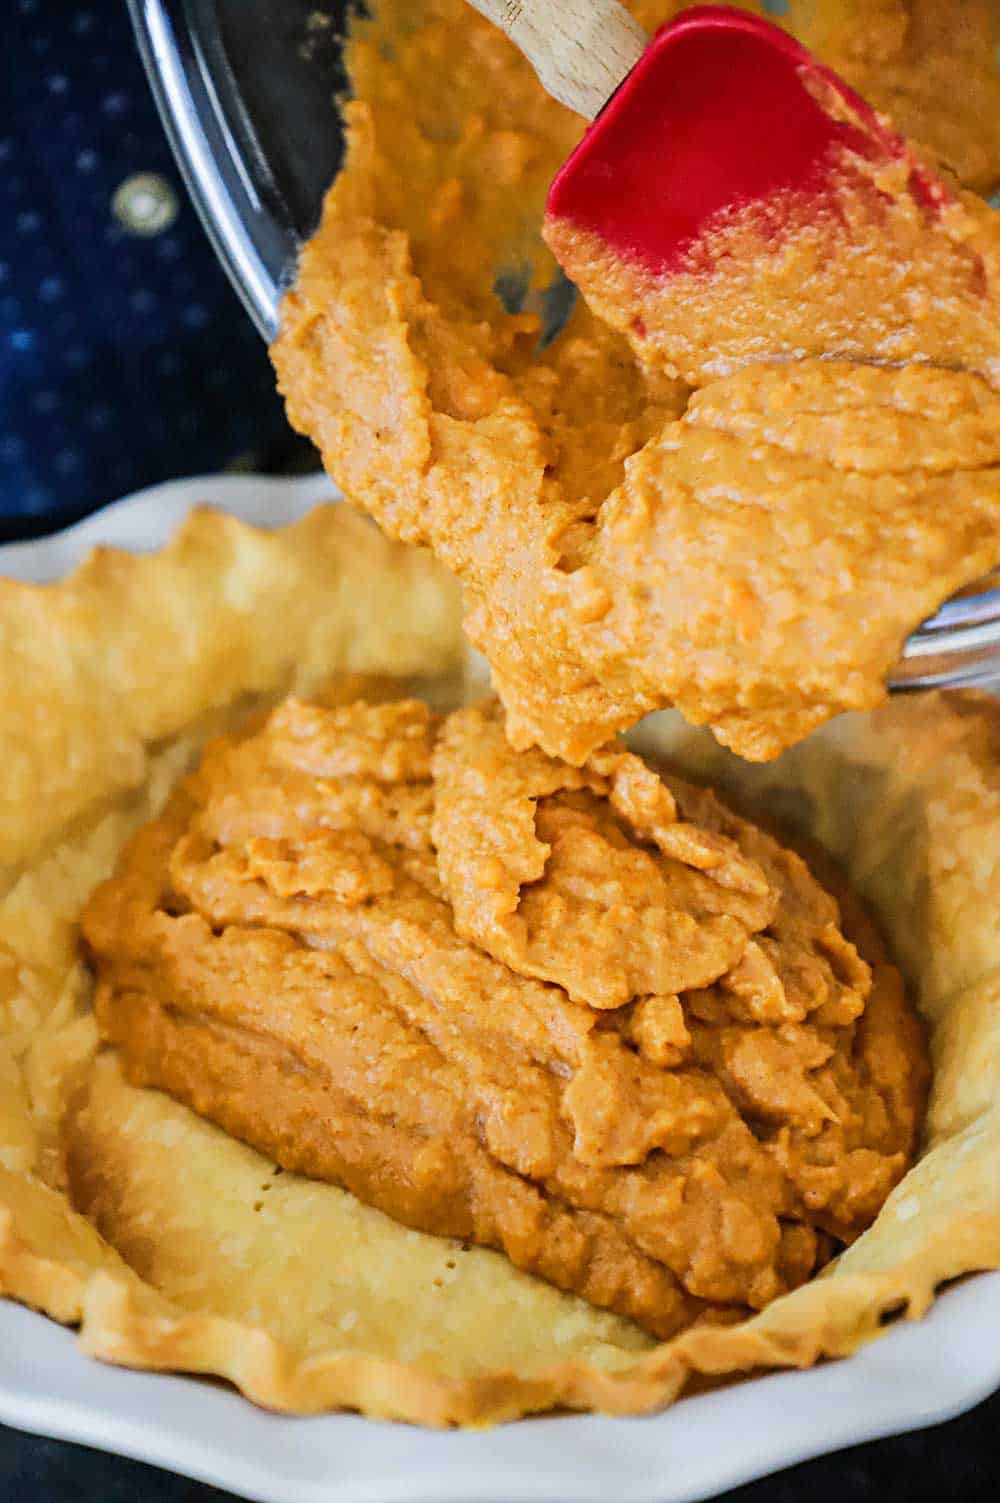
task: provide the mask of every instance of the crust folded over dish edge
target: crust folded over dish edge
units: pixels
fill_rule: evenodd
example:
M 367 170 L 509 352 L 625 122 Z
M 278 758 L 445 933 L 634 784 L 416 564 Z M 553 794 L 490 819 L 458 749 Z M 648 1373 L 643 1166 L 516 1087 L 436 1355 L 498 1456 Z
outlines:
M 894 701 L 871 716 L 845 716 L 774 763 L 749 767 L 670 715 L 655 717 L 637 733 L 643 747 L 829 849 L 885 926 L 932 1035 L 935 1074 L 923 1156 L 891 1196 L 875 1224 L 827 1273 L 738 1327 L 692 1330 L 663 1345 L 608 1361 L 541 1359 L 525 1374 L 507 1369 L 444 1377 L 426 1364 L 278 1338 L 263 1327 L 185 1306 L 146 1283 L 67 1200 L 58 1132 L 63 1105 L 89 1080 L 114 1090 L 112 1058 L 97 1053 L 88 981 L 76 953 L 75 919 L 87 890 L 110 869 L 125 835 L 152 812 L 207 735 L 247 709 L 346 671 L 437 676 L 461 669 L 460 611 L 452 587 L 428 559 L 386 541 L 347 507 L 323 507 L 292 527 L 265 534 L 214 512 L 195 513 L 163 553 L 136 558 L 102 549 L 58 586 L 0 585 L 0 756 L 6 771 L 0 793 L 0 1292 L 79 1328 L 84 1351 L 129 1367 L 208 1373 L 228 1379 L 259 1404 L 299 1414 L 338 1408 L 435 1425 L 490 1423 L 557 1407 L 640 1413 L 673 1401 L 693 1375 L 717 1376 L 768 1366 L 806 1366 L 825 1356 L 845 1356 L 881 1331 L 886 1314 L 923 1315 L 942 1280 L 1000 1265 L 1000 782 L 1000 703 L 975 693 L 931 694 Z M 388 1223 L 378 1233 L 404 1250 L 417 1235 Z M 205 1128 L 211 1153 L 251 1153 Z M 337 1197 L 344 1192 L 300 1182 L 301 1192 Z

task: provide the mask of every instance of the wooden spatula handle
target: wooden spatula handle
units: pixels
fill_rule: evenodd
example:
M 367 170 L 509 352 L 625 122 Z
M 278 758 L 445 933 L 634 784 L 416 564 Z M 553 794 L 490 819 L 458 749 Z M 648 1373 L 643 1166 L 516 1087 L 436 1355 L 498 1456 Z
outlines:
M 593 120 L 642 55 L 648 40 L 642 27 L 617 0 L 469 0 L 477 10 L 501 29 L 527 57 L 549 95 L 589 120 Z

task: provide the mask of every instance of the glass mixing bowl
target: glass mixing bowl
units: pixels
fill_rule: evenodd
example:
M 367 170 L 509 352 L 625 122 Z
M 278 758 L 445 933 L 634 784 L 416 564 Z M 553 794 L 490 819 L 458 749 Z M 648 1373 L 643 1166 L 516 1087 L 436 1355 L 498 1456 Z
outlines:
M 317 225 L 323 194 L 339 168 L 344 142 L 335 101 L 347 84 L 342 62 L 342 40 L 352 0 L 161 0 L 128 0 L 136 36 L 164 124 L 182 174 L 206 230 L 239 295 L 264 338 L 276 333 L 281 295 L 293 275 L 299 247 Z M 949 600 L 908 638 L 889 684 L 894 690 L 1000 682 L 1000 569 Z

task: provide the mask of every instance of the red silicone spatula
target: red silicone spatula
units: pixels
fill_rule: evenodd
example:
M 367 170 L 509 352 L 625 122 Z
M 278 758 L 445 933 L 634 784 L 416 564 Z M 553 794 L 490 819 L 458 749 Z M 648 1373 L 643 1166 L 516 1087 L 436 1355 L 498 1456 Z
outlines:
M 831 308 L 845 305 L 840 281 L 864 274 L 882 293 L 879 308 L 860 307 L 835 352 L 870 358 L 938 358 L 960 364 L 950 323 L 940 349 L 923 350 L 913 332 L 916 271 L 900 262 L 921 260 L 920 238 L 957 202 L 956 195 L 873 108 L 780 27 L 730 6 L 694 6 L 649 38 L 614 0 L 472 0 L 522 49 L 550 93 L 594 122 L 552 183 L 547 203 L 545 236 L 567 272 L 605 319 L 626 333 L 646 360 L 662 359 L 693 381 L 729 369 L 740 360 L 830 352 L 831 327 L 816 328 L 810 298 L 830 324 Z M 902 207 L 895 258 L 885 276 L 876 264 L 828 267 L 865 239 L 885 246 L 885 217 L 893 204 Z M 982 265 L 967 244 L 945 268 L 949 296 L 982 302 Z M 797 287 L 786 264 L 775 262 L 791 233 L 808 238 L 816 226 L 837 227 L 837 245 L 812 235 Z M 746 257 L 719 235 L 738 215 L 751 215 Z M 764 292 L 768 317 L 756 317 L 756 334 L 737 310 Z M 700 292 L 728 277 L 728 293 L 694 297 L 690 277 L 700 277 Z M 749 248 L 757 255 L 756 279 L 748 274 Z M 695 333 L 685 318 L 689 311 L 701 314 Z M 722 327 L 733 310 L 736 329 Z M 707 364 L 710 341 L 716 364 Z
M 726 6 L 694 6 L 655 34 L 552 184 L 547 206 L 550 217 L 566 219 L 599 233 L 608 245 L 657 274 L 677 265 L 710 220 L 735 205 L 772 198 L 778 193 L 808 196 L 820 212 L 831 166 L 845 148 L 870 161 L 898 162 L 906 156 L 908 146 L 849 86 L 782 29 L 760 17 Z M 927 200 L 932 201 L 945 190 L 924 168 L 914 162 L 913 171 Z

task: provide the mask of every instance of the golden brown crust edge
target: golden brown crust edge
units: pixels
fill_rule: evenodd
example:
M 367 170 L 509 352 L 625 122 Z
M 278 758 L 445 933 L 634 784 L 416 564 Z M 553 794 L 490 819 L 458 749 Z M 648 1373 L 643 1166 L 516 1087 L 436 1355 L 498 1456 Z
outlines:
M 648 1413 L 674 1401 L 692 1375 L 717 1376 L 771 1367 L 807 1367 L 824 1357 L 845 1357 L 881 1332 L 884 1315 L 901 1312 L 914 1319 L 926 1313 L 938 1284 L 964 1271 L 1000 1265 L 1000 1217 L 995 1208 L 961 1213 L 893 1267 L 840 1271 L 804 1287 L 741 1328 L 692 1330 L 615 1374 L 582 1362 L 557 1362 L 530 1378 L 506 1371 L 459 1379 L 433 1375 L 414 1366 L 377 1357 L 322 1351 L 302 1358 L 261 1329 L 228 1319 L 173 1310 L 123 1266 L 105 1243 L 86 1267 L 61 1244 L 48 1259 L 33 1252 L 9 1226 L 0 1236 L 0 1288 L 67 1323 L 80 1322 L 83 1351 L 124 1367 L 209 1374 L 230 1380 L 251 1400 L 277 1411 L 305 1414 L 348 1408 L 376 1417 L 438 1426 L 491 1424 L 555 1408 L 590 1409 L 621 1415 Z M 963 1175 L 949 1201 L 961 1202 L 976 1187 Z M 968 1138 L 956 1142 L 947 1167 L 961 1171 L 960 1159 Z M 985 1150 L 995 1155 L 1000 1147 L 1000 1125 L 995 1123 Z
M 592 1408 L 622 1414 L 655 1410 L 680 1395 L 690 1374 L 718 1375 L 768 1366 L 806 1366 L 824 1356 L 844 1356 L 878 1333 L 886 1312 L 924 1313 L 941 1281 L 975 1269 L 1000 1266 L 1000 1190 L 994 1173 L 1000 1142 L 1000 983 L 1000 939 L 988 896 L 1000 883 L 1000 767 L 992 757 L 1000 736 L 1000 706 L 976 694 L 898 700 L 875 716 L 842 722 L 779 765 L 749 771 L 685 731 L 671 752 L 722 784 L 811 824 L 821 803 L 817 832 L 870 898 L 901 893 L 900 910 L 887 916 L 897 942 L 920 913 L 925 950 L 911 938 L 899 953 L 924 979 L 920 997 L 941 1063 L 931 1104 L 927 1152 L 894 1193 L 876 1223 L 829 1273 L 736 1328 L 694 1330 L 611 1373 L 581 1360 L 557 1362 L 526 1377 L 507 1371 L 454 1379 L 383 1358 L 320 1349 L 303 1353 L 248 1324 L 179 1308 L 142 1281 L 60 1193 L 60 1165 L 51 1143 L 55 1102 L 93 1055 L 87 991 L 72 957 L 73 910 L 112 858 L 127 828 L 152 807 L 131 788 L 129 810 L 81 829 L 78 807 L 72 845 L 36 858 L 9 890 L 0 909 L 0 1162 L 0 1290 L 67 1323 L 80 1323 L 83 1349 L 105 1360 L 141 1368 L 208 1373 L 228 1379 L 260 1405 L 297 1414 L 341 1408 L 433 1425 L 492 1423 L 551 1408 Z M 159 725 L 158 740 L 175 738 L 210 710 L 263 691 L 248 665 L 231 656 L 206 690 L 188 695 L 183 716 Z M 59 895 L 57 920 L 40 927 L 27 922 L 33 896 L 48 889 L 66 855 L 80 856 L 79 893 L 71 880 Z M 271 570 L 287 570 L 288 533 L 252 543 L 262 598 Z M 58 984 L 38 1000 L 33 1023 L 11 1004 L 27 975 L 38 980 L 55 955 Z M 442 606 L 440 639 L 426 652 L 427 670 L 441 670 L 458 647 Z M 344 644 L 331 636 L 314 661 L 316 675 L 346 667 Z M 387 553 L 362 581 L 368 598 L 399 577 Z M 175 568 L 171 588 L 201 594 L 209 580 L 198 566 Z M 173 766 L 146 751 L 153 801 Z M 406 608 L 402 592 L 395 608 L 368 606 L 371 629 Z M 852 789 L 852 818 L 829 791 Z M 907 836 L 915 819 L 929 839 L 920 850 Z M 368 669 L 390 669 L 370 639 Z M 958 917 L 968 943 L 947 938 Z M 24 838 L 24 854 L 37 852 L 41 842 Z M 0 588 L 0 622 L 11 598 Z M 907 875 L 908 850 L 922 868 Z M 48 831 L 49 847 L 70 820 Z M 962 1058 L 976 1058 L 977 1070 L 963 1071 Z M 240 524 L 225 522 L 224 533 L 237 537 Z
M 177 734 L 207 712 L 243 696 L 284 694 L 294 686 L 306 691 L 332 672 L 440 673 L 456 663 L 460 652 L 457 589 L 425 554 L 390 542 L 367 520 L 343 505 L 326 504 L 277 531 L 259 530 L 217 510 L 195 509 L 162 550 L 142 556 L 95 547 L 66 579 L 49 586 L 0 581 L 0 674 L 4 688 L 0 725 L 0 869 L 29 859 L 86 810 L 143 784 L 149 748 Z M 38 704 L 49 706 L 53 713 L 39 718 Z

